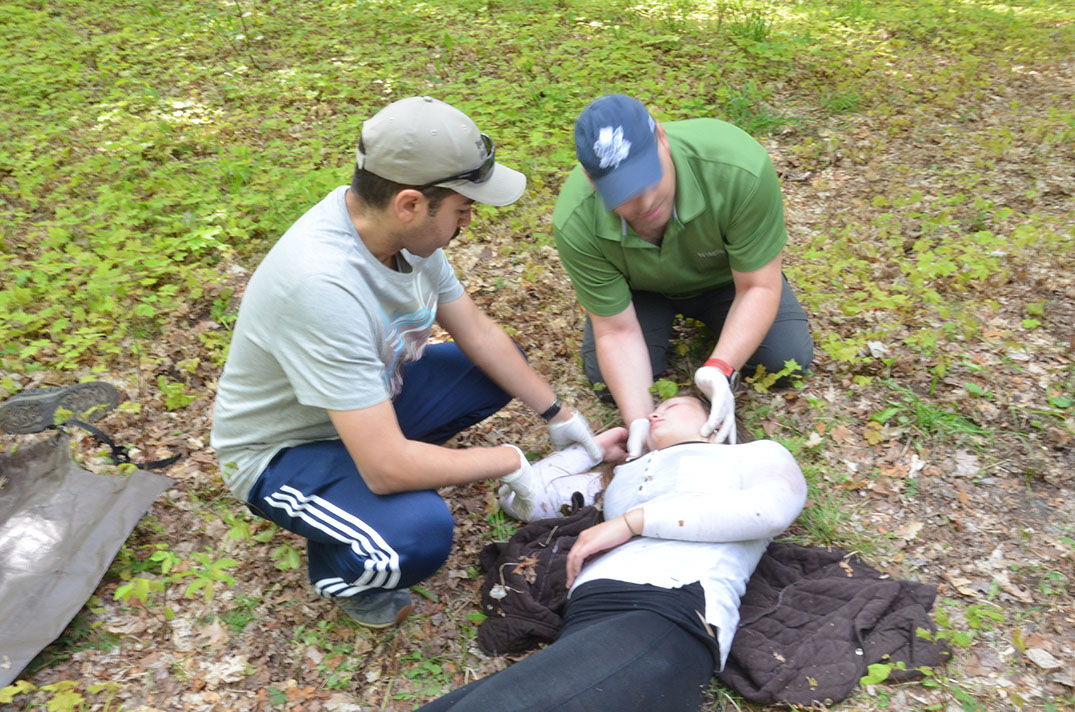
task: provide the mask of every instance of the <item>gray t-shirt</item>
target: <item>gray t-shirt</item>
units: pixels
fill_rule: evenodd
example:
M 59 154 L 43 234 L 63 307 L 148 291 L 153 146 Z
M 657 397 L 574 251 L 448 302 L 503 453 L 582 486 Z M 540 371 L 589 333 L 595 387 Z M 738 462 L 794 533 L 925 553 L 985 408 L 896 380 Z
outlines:
M 370 253 L 355 230 L 344 203 L 347 186 L 340 186 L 300 218 L 273 247 L 251 277 L 241 304 L 228 356 L 216 393 L 211 440 L 230 490 L 243 501 L 256 478 L 280 449 L 338 437 L 326 410 L 350 410 L 372 406 L 397 395 L 402 388 L 402 365 L 417 360 L 424 351 L 439 302 L 449 302 L 462 296 L 463 289 L 441 249 L 425 259 L 403 250 L 397 261 L 399 271 L 389 269 Z

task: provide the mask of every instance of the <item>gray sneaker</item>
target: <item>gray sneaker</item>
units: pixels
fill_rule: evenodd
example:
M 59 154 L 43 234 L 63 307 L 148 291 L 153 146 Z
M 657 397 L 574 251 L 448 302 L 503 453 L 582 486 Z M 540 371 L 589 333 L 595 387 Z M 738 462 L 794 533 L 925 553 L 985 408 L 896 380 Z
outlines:
M 380 589 L 374 589 L 349 597 L 340 597 L 336 599 L 343 612 L 360 625 L 374 629 L 386 628 L 399 623 L 411 612 L 413 605 L 411 595 L 407 589 L 392 590 Z
M 15 394 L 0 404 L 0 429 L 10 434 L 39 432 L 53 426 L 55 412 L 61 408 L 73 413 L 74 418 L 90 422 L 96 421 L 118 404 L 118 393 L 113 385 L 100 381 L 65 386 L 36 389 Z

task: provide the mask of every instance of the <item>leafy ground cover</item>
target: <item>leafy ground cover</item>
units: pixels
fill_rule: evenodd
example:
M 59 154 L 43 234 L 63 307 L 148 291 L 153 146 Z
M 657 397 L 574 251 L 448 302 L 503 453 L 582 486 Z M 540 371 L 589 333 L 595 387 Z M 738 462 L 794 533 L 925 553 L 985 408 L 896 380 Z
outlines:
M 213 392 L 243 286 L 258 258 L 297 216 L 348 175 L 361 120 L 395 98 L 429 93 L 464 108 L 497 142 L 502 160 L 527 172 L 529 191 L 511 208 L 480 208 L 474 225 L 449 250 L 473 297 L 509 330 L 537 366 L 601 428 L 617 417 L 589 395 L 576 357 L 582 318 L 551 243 L 549 216 L 559 186 L 572 164 L 571 121 L 588 99 L 611 90 L 634 94 L 664 120 L 706 115 L 733 121 L 764 141 L 783 179 L 789 234 L 786 269 L 810 314 L 818 348 L 814 373 L 792 388 L 774 392 L 759 379 L 738 397 L 749 430 L 778 439 L 795 452 L 810 480 L 809 504 L 791 538 L 853 549 L 887 573 L 938 585 L 936 617 L 956 656 L 917 684 L 887 685 L 879 668 L 839 710 L 1060 710 L 1075 707 L 1075 445 L 1075 295 L 1072 226 L 1075 222 L 1075 10 L 1060 2 L 738 0 L 363 2 L 16 2 L 0 5 L 0 212 L 0 397 L 37 386 L 101 377 L 123 388 L 128 401 L 102 424 L 150 460 L 181 449 L 186 456 L 168 472 L 177 481 L 134 532 L 85 610 L 0 698 L 17 709 L 156 710 L 407 710 L 451 687 L 511 663 L 476 652 L 478 550 L 510 532 L 484 483 L 444 491 L 457 519 L 456 552 L 421 590 L 417 615 L 400 628 L 378 634 L 356 628 L 306 588 L 300 541 L 247 515 L 223 490 L 207 441 Z M 514 442 L 538 456 L 548 448 L 536 418 L 514 406 L 458 438 L 459 445 Z M 667 384 L 686 384 L 708 337 L 684 322 Z M 95 442 L 75 433 L 72 453 L 90 470 L 121 475 Z M 706 710 L 751 708 L 714 685 Z M 10 448 L 38 436 L 2 436 Z

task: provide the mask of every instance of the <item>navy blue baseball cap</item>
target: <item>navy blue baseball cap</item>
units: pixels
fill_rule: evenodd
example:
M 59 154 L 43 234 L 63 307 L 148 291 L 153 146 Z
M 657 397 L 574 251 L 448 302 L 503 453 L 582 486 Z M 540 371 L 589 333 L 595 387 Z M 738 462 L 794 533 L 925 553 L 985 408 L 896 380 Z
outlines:
M 618 93 L 599 97 L 584 108 L 575 123 L 575 139 L 576 155 L 608 210 L 612 210 L 624 202 L 644 192 L 661 180 L 663 172 L 659 158 L 655 121 L 643 105 L 635 99 Z

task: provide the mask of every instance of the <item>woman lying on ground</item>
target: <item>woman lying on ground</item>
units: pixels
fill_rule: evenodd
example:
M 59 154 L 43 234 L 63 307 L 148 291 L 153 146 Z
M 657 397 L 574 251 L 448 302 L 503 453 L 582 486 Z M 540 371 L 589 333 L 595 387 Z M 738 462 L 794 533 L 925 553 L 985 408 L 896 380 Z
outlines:
M 699 431 L 710 413 L 700 400 L 677 396 L 662 403 L 651 416 L 647 455 L 618 466 L 604 497 L 605 521 L 582 532 L 571 550 L 567 562 L 570 597 L 559 636 L 554 643 L 506 669 L 462 687 L 420 708 L 423 712 L 539 712 L 543 711 L 614 712 L 696 712 L 713 672 L 722 668 L 739 621 L 738 606 L 747 582 L 770 540 L 791 524 L 804 505 L 807 484 L 789 451 L 771 440 L 737 445 L 715 445 L 700 440 Z M 571 448 L 545 459 L 534 468 L 583 473 L 596 465 L 581 448 Z M 619 427 L 597 437 L 608 461 L 621 460 L 625 454 L 627 431 Z M 507 493 L 508 510 L 524 519 L 530 519 L 541 492 Z

